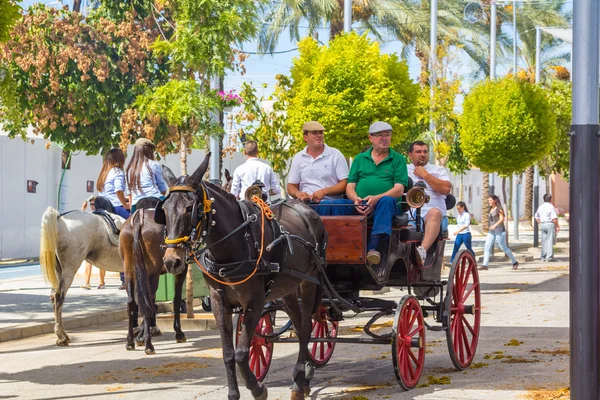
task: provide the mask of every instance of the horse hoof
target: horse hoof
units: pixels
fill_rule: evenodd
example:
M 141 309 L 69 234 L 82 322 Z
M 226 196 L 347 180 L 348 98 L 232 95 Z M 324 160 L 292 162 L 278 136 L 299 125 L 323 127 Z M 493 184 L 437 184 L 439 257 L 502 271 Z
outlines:
M 61 347 L 67 347 L 69 344 L 69 340 L 65 339 L 57 339 L 56 344 Z
M 151 332 L 152 337 L 157 337 L 162 336 L 162 332 L 159 328 L 155 326 L 150 329 L 150 334 Z
M 292 390 L 290 399 L 293 400 L 304 400 L 305 397 L 303 392 L 299 392 L 293 391 Z
M 186 343 L 187 339 L 186 340 L 185 334 L 184 336 L 180 338 L 176 338 L 176 342 L 179 343 Z
M 145 343 L 145 341 L 143 340 L 136 340 L 137 347 L 138 346 L 143 346 Z
M 311 388 L 307 386 L 303 387 L 303 389 L 305 397 L 309 397 L 311 392 Z
M 256 399 L 254 400 L 267 400 L 268 396 L 268 391 L 266 386 L 263 386 L 263 390 L 262 394 L 257 397 L 253 397 Z
M 126 350 L 129 351 L 131 351 L 135 350 L 135 344 L 133 343 L 128 343 L 126 346 Z
M 155 350 L 153 349 L 147 349 L 149 348 L 145 349 L 145 354 L 148 355 L 153 355 L 155 354 Z

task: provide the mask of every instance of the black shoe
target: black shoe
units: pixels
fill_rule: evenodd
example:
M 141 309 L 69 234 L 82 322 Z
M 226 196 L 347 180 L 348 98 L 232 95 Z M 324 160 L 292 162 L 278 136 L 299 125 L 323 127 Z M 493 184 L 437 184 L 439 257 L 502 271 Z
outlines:
M 518 269 L 519 265 L 519 262 L 515 262 L 513 265 L 512 269 L 514 270 Z

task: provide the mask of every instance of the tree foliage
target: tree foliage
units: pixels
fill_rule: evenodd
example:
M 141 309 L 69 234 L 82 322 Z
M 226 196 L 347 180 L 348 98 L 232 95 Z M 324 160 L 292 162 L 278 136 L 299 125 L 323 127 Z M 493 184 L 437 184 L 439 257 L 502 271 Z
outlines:
M 210 90 L 210 76 L 223 76 L 226 69 L 233 69 L 236 61 L 237 49 L 246 41 L 253 37 L 257 30 L 258 7 L 263 3 L 250 0 L 167 0 L 157 9 L 152 11 L 165 27 L 170 26 L 173 30 L 171 35 L 162 34 L 152 46 L 154 52 L 168 60 L 170 81 L 161 86 L 148 88 L 136 101 L 134 110 L 128 110 L 128 118 L 122 121 L 123 135 L 124 139 L 133 130 L 147 136 L 140 128 L 149 127 L 151 131 L 157 127 L 165 126 L 168 132 L 165 143 L 157 143 L 158 151 L 163 151 L 176 140 L 180 147 L 182 172 L 185 173 L 186 157 L 187 149 L 194 139 L 194 135 L 203 136 L 223 134 L 219 124 L 212 121 L 210 113 L 222 111 L 221 102 L 215 90 Z
M 0 85 L 0 116 L 4 128 L 12 137 L 25 135 L 29 125 L 33 126 L 34 132 L 53 142 L 60 144 L 66 150 L 84 150 L 92 155 L 119 144 L 119 119 L 122 113 L 142 91 L 144 86 L 165 78 L 160 61 L 152 56 L 150 47 L 157 34 L 151 29 L 154 21 L 139 19 L 129 12 L 122 21 L 111 21 L 97 14 L 93 14 L 84 19 L 81 14 L 63 9 L 48 8 L 43 5 L 35 5 L 28 10 L 24 17 L 13 29 L 10 40 L 0 47 L 0 63 L 7 73 Z
M 240 94 L 243 99 L 242 111 L 236 115 L 236 123 L 246 123 L 238 132 L 240 137 L 257 141 L 259 145 L 259 155 L 270 162 L 274 170 L 280 177 L 281 181 L 285 182 L 290 166 L 289 161 L 303 146 L 303 142 L 298 140 L 292 135 L 286 122 L 286 110 L 289 110 L 289 98 L 288 98 L 290 82 L 288 77 L 278 74 L 275 89 L 272 95 L 268 97 L 262 96 L 257 96 L 255 88 L 250 84 L 244 83 Z
M 567 81 L 553 80 L 546 89 L 545 93 L 553 113 L 556 117 L 557 135 L 550 152 L 544 157 L 540 163 L 542 173 L 547 176 L 551 173 L 560 173 L 567 179 L 569 178 L 570 156 L 570 139 L 569 134 L 571 129 L 572 113 L 572 90 L 571 83 Z
M 331 42 L 329 47 L 319 45 L 311 38 L 306 38 L 299 43 L 300 54 L 294 61 L 291 70 L 292 83 L 289 106 L 287 110 L 287 129 L 302 140 L 301 126 L 305 121 L 316 120 L 322 123 L 327 131 L 326 141 L 330 145 L 337 148 L 347 156 L 353 156 L 359 152 L 362 146 L 369 143 L 367 135 L 369 125 L 376 120 L 386 121 L 392 125 L 394 132 L 392 139 L 392 146 L 398 144 L 408 137 L 410 124 L 416 116 L 416 104 L 419 93 L 418 85 L 411 82 L 406 62 L 400 61 L 396 55 L 381 54 L 378 43 L 369 40 L 366 36 L 352 33 L 338 36 Z
M 501 80 L 493 81 L 486 80 L 472 89 L 465 99 L 463 107 L 463 114 L 460 120 L 460 136 L 462 149 L 471 162 L 485 172 L 497 172 L 503 176 L 520 171 L 538 161 L 551 150 L 556 136 L 556 118 L 541 88 L 526 82 L 507 77 Z
M 20 7 L 16 5 L 14 1 L 10 0 L 0 0 L 0 42 L 6 41 L 10 36 L 10 31 L 17 21 L 21 16 L 20 11 Z

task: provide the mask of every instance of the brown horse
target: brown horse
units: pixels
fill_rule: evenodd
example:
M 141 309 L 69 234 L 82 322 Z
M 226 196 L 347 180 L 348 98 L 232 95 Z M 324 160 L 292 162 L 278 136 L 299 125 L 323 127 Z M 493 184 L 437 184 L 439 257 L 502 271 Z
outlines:
M 123 261 L 126 287 L 128 295 L 127 307 L 129 319 L 127 342 L 126 346 L 127 350 L 134 350 L 136 341 L 134 329 L 137 325 L 138 311 L 135 294 L 137 288 L 138 294 L 137 299 L 144 318 L 137 341 L 145 342 L 145 354 L 154 354 L 154 348 L 151 342 L 152 331 L 145 328 L 156 326 L 155 296 L 160 276 L 164 271 L 163 261 L 164 251 L 161 247 L 164 243 L 164 226 L 155 223 L 153 206 L 160 200 L 143 199 L 138 202 L 138 210 L 128 219 L 121 232 L 119 243 L 119 252 Z M 180 321 L 182 288 L 185 281 L 187 266 L 177 270 L 166 270 L 175 275 L 175 295 L 173 300 L 174 320 L 173 327 L 176 334 L 176 341 L 179 343 L 187 341 L 185 335 L 181 329 Z M 163 171 L 164 174 L 173 172 L 169 171 Z
M 299 353 L 293 376 L 292 399 L 303 399 L 310 391 L 309 381 L 312 377 L 313 368 L 308 356 L 308 344 L 312 330 L 311 315 L 320 304 L 320 292 L 317 288 L 319 271 L 324 271 L 327 233 L 319 216 L 309 207 L 298 201 L 287 201 L 271 208 L 279 224 L 271 225 L 267 218 L 269 212 L 246 201 L 238 202 L 235 197 L 215 185 L 201 181 L 208 165 L 209 154 L 198 169 L 191 175 L 167 182 L 172 186 L 168 197 L 156 209 L 157 222 L 165 223 L 167 235 L 164 263 L 168 270 L 182 269 L 191 252 L 204 269 L 206 281 L 210 287 L 212 311 L 219 326 L 227 375 L 230 400 L 240 398 L 235 368 L 236 364 L 246 386 L 257 399 L 267 399 L 267 388 L 256 379 L 249 366 L 249 348 L 256 326 L 262 315 L 265 302 L 282 298 L 299 340 Z M 240 305 L 243 310 L 243 323 L 236 350 L 233 344 L 232 310 Z M 198 251 L 200 242 L 206 245 Z

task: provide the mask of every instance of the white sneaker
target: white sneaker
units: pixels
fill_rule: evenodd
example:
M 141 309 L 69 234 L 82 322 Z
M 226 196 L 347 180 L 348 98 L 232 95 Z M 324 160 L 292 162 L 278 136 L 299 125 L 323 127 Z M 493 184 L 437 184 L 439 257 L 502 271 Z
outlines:
M 415 256 L 416 254 L 416 261 L 418 265 L 422 267 L 424 264 L 426 259 L 427 253 L 425 249 L 421 246 L 417 246 L 416 249 Z

